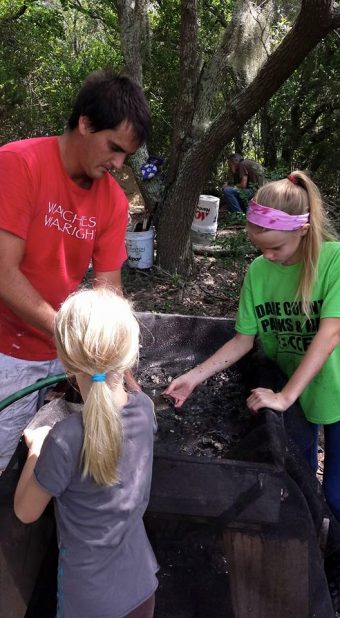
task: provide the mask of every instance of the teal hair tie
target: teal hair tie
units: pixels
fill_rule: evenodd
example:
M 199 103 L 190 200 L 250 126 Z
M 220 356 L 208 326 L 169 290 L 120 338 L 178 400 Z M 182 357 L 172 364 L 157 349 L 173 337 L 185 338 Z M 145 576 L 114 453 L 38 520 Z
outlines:
M 106 374 L 104 373 L 96 373 L 91 376 L 91 380 L 94 382 L 104 382 L 106 379 Z

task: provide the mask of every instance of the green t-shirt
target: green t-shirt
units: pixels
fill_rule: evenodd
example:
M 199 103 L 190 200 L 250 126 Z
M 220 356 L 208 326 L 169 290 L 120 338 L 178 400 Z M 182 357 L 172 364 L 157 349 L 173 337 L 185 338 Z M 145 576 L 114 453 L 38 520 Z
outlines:
M 267 356 L 276 362 L 285 374 L 290 377 L 299 365 L 310 343 L 317 331 L 320 318 L 340 317 L 340 242 L 323 242 L 321 249 L 315 282 L 311 299 L 311 318 L 309 322 L 301 310 L 301 303 L 295 300 L 301 269 L 301 262 L 288 266 L 272 263 L 262 256 L 254 260 L 247 273 L 241 292 L 240 302 L 236 322 L 236 331 L 246 335 L 258 335 Z M 300 396 L 300 402 L 308 420 L 315 423 L 329 424 L 340 420 L 340 345 L 338 345 L 319 372 Z

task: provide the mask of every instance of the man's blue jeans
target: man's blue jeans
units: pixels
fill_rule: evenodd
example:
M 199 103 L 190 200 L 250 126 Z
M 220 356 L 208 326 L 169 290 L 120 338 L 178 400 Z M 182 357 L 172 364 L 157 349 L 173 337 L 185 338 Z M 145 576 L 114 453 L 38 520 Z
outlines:
M 223 189 L 223 194 L 225 202 L 227 205 L 229 212 L 234 213 L 240 212 L 242 213 L 246 212 L 246 208 L 243 199 L 241 198 L 239 189 L 235 187 L 230 186 L 229 188 L 228 186 Z M 253 196 L 254 192 L 251 188 L 242 189 L 242 193 L 246 195 L 249 199 Z

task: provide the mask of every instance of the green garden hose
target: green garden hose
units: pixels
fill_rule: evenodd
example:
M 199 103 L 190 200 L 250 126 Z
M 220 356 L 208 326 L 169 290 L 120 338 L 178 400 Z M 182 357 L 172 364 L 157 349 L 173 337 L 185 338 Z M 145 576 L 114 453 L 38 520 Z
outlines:
M 33 384 L 23 388 L 19 390 L 11 395 L 0 401 L 0 411 L 7 407 L 16 401 L 24 397 L 29 394 L 48 386 L 61 382 L 67 379 L 65 372 L 61 374 L 53 375 L 43 379 L 39 380 Z

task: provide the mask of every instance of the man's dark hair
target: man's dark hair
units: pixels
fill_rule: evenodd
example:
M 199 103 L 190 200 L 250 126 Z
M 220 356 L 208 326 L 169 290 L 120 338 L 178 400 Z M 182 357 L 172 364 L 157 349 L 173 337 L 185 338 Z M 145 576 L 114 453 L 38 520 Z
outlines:
M 75 101 L 68 123 L 69 131 L 78 127 L 79 116 L 88 116 L 93 132 L 109 129 L 114 129 L 125 120 L 134 127 L 137 140 L 140 145 L 144 143 L 148 137 L 151 125 L 151 120 L 149 107 L 144 95 L 142 88 L 129 77 L 123 74 L 117 74 L 110 70 L 93 72 L 87 77 Z
M 229 160 L 237 162 L 242 162 L 240 161 L 244 160 L 242 155 L 238 153 L 232 153 L 227 156 L 227 160 Z

